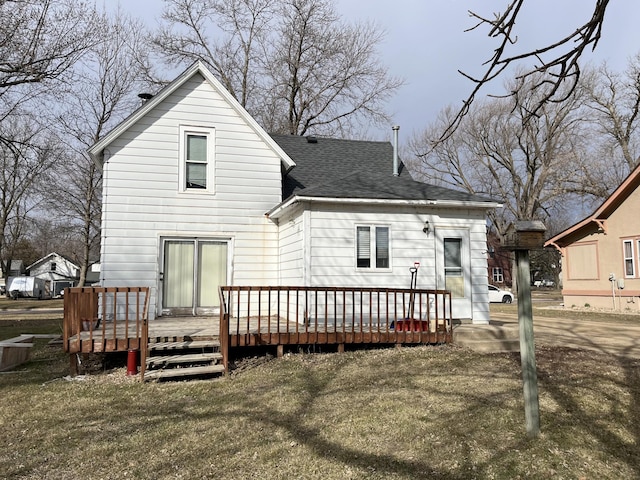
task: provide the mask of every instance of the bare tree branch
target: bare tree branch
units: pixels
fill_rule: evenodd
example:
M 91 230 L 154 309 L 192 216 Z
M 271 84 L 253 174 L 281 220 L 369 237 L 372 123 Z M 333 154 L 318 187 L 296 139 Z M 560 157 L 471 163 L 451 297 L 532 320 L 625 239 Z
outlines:
M 488 36 L 501 39 L 493 55 L 485 64 L 487 66 L 484 74 L 479 78 L 459 72 L 475 84 L 474 88 L 450 123 L 446 126 L 436 141 L 445 141 L 460 125 L 462 120 L 467 114 L 478 93 L 484 86 L 504 73 L 507 68 L 524 60 L 535 59 L 539 64 L 519 76 L 523 79 L 536 74 L 537 79 L 534 88 L 542 92 L 537 103 L 528 106 L 528 115 L 522 119 L 526 122 L 538 115 L 546 103 L 566 101 L 578 84 L 581 72 L 579 61 L 587 46 L 595 49 L 601 36 L 603 21 L 610 0 L 596 0 L 591 18 L 572 33 L 548 45 L 513 56 L 507 56 L 505 52 L 508 45 L 516 43 L 515 26 L 525 0 L 511 0 L 504 13 L 495 15 L 493 19 L 483 17 L 476 13 L 469 11 L 470 16 L 479 22 L 469 30 L 473 30 L 485 25 L 489 27 Z M 547 54 L 553 55 L 549 60 L 542 57 Z M 517 92 L 510 93 L 517 99 Z M 562 51 L 566 46 L 571 46 L 568 50 Z
M 403 82 L 389 75 L 387 69 L 379 62 L 376 50 L 383 38 L 383 32 L 374 24 L 350 24 L 343 21 L 335 11 L 333 0 L 168 0 L 164 15 L 165 23 L 153 42 L 168 63 L 184 65 L 199 59 L 209 66 L 220 81 L 264 128 L 274 133 L 337 135 L 345 135 L 363 125 L 386 122 L 388 118 L 384 109 L 386 102 Z

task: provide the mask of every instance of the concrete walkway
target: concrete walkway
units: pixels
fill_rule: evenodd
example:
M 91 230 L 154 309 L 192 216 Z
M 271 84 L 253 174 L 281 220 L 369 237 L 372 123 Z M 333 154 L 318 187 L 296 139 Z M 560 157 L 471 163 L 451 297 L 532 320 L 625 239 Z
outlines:
M 616 322 L 615 319 L 606 321 L 586 320 L 580 318 L 580 312 L 576 312 L 574 318 L 559 318 L 534 315 L 534 340 L 537 345 L 569 347 L 587 349 L 630 358 L 640 358 L 640 314 L 637 324 L 626 322 Z M 504 338 L 518 339 L 518 326 L 517 313 L 492 313 L 492 327 L 498 327 Z M 465 325 L 458 327 L 466 329 L 473 326 Z

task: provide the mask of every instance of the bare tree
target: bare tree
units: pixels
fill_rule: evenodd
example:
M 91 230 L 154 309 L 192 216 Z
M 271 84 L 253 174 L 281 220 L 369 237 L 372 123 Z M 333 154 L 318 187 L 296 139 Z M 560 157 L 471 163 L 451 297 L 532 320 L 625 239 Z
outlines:
M 88 48 L 95 43 L 94 35 L 97 26 L 93 12 L 87 5 L 73 0 L 0 0 L 0 98 L 3 104 L 0 111 L 0 121 L 15 112 L 17 106 L 30 100 L 37 91 L 37 85 L 60 79 L 79 59 Z
M 536 88 L 538 80 L 536 76 L 520 77 L 511 86 L 518 96 L 491 100 L 474 105 L 454 134 L 433 145 L 442 127 L 449 124 L 456 115 L 453 109 L 446 110 L 436 124 L 411 143 L 413 151 L 422 157 L 417 169 L 425 179 L 466 191 L 502 199 L 506 208 L 490 213 L 493 225 L 500 236 L 504 235 L 507 226 L 514 220 L 544 219 L 563 211 L 576 188 L 576 168 L 584 159 L 582 146 L 578 142 L 582 138 L 583 118 L 581 114 L 582 98 L 575 89 L 563 103 L 544 104 L 536 117 L 528 118 L 531 107 L 539 102 L 540 91 Z
M 63 152 L 53 135 L 38 126 L 35 119 L 26 114 L 6 118 L 0 125 L 0 135 L 5 141 L 0 144 L 0 257 L 3 277 L 7 275 L 7 268 L 11 263 L 16 246 L 24 236 L 29 214 L 41 204 L 44 193 L 40 187 L 44 178 L 61 159 Z
M 368 123 L 380 123 L 388 120 L 383 108 L 386 102 L 402 83 L 399 79 L 391 77 L 384 66 L 379 63 L 376 50 L 384 34 L 375 24 L 347 24 L 337 15 L 331 0 L 235 0 L 226 2 L 211 0 L 167 0 L 167 8 L 164 13 L 165 25 L 153 40 L 164 59 L 172 65 L 182 65 L 198 60 L 205 62 L 235 98 L 269 131 L 302 135 L 310 132 L 329 135 L 344 134 Z
M 166 0 L 166 7 L 163 13 L 164 24 L 152 39 L 159 54 L 170 66 L 183 66 L 199 60 L 207 65 L 230 93 L 236 98 L 243 107 L 250 108 L 250 100 L 256 93 L 263 70 L 264 49 L 268 42 L 269 27 L 273 19 L 277 2 L 270 0 Z
M 589 110 L 588 118 L 592 126 L 591 149 L 595 158 L 589 169 L 583 172 L 583 185 L 584 193 L 603 201 L 615 186 L 619 185 L 640 160 L 640 136 L 639 132 L 640 120 L 640 54 L 637 54 L 629 63 L 627 70 L 623 73 L 614 72 L 604 63 L 584 76 L 584 85 L 588 95 L 586 105 Z
M 525 121 L 540 114 L 545 104 L 553 102 L 561 102 L 567 100 L 577 85 L 581 74 L 580 59 L 587 48 L 595 49 L 600 39 L 606 11 L 610 0 L 594 0 L 593 15 L 583 24 L 578 26 L 569 34 L 546 45 L 541 45 L 537 48 L 512 55 L 508 53 L 507 47 L 517 42 L 517 24 L 526 0 L 509 0 L 503 12 L 495 13 L 492 18 L 470 11 L 469 14 L 478 22 L 468 30 L 489 27 L 488 36 L 499 40 L 492 57 L 485 63 L 486 67 L 482 76 L 476 77 L 460 72 L 475 84 L 473 90 L 440 134 L 438 140 L 444 139 L 453 133 L 460 124 L 480 90 L 489 83 L 504 74 L 512 66 L 520 65 L 532 59 L 535 65 L 519 74 L 522 80 L 532 76 L 536 79 L 535 88 L 541 92 L 536 102 L 527 106 L 528 112 Z M 511 91 L 517 101 L 517 91 Z
M 65 95 L 65 101 L 57 117 L 57 122 L 62 128 L 69 150 L 62 169 L 52 180 L 54 191 L 59 192 L 49 207 L 57 212 L 60 219 L 76 227 L 79 250 L 75 252 L 74 258 L 80 266 L 79 287 L 84 285 L 88 269 L 99 248 L 101 219 L 101 193 L 102 171 L 86 153 L 87 149 L 140 104 L 137 95 L 142 90 L 141 73 L 135 67 L 145 44 L 144 29 L 140 23 L 117 12 L 111 17 L 104 13 L 100 16 L 100 22 L 103 26 L 95 44 L 74 68 L 73 81 Z
M 3 274 L 7 263 L 11 260 L 13 248 L 25 234 L 25 228 L 28 216 L 40 204 L 40 183 L 61 158 L 59 144 L 53 140 L 53 134 L 43 126 L 41 102 L 44 96 L 56 95 L 70 69 L 95 42 L 94 34 L 98 25 L 95 21 L 93 6 L 72 0 L 0 0 L 0 162 L 2 166 L 2 178 L 0 208 L 0 252 Z M 39 115 L 28 114 L 32 107 Z
M 340 20 L 331 2 L 326 0 L 287 0 L 283 5 L 278 28 L 277 42 L 269 66 L 269 79 L 271 86 L 264 98 L 271 107 L 264 110 L 270 114 L 261 120 L 271 131 L 296 135 L 303 135 L 311 131 L 328 135 L 346 135 L 366 122 L 381 124 L 389 121 L 384 112 L 384 104 L 402 84 L 401 80 L 389 76 L 386 68 L 378 62 L 376 49 L 383 39 L 384 32 L 373 23 L 348 24 Z M 282 111 L 285 115 L 273 116 L 271 112 Z

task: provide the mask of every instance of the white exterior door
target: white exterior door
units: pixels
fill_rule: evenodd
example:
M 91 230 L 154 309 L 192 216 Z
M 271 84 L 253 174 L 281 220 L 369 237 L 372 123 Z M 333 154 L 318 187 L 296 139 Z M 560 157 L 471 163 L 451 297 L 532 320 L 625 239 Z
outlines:
M 218 287 L 227 284 L 228 245 L 226 241 L 220 241 L 208 239 L 163 239 L 162 244 L 161 284 L 162 300 L 161 310 L 163 315 L 198 315 L 218 313 L 219 305 Z
M 437 288 L 451 291 L 452 297 L 452 312 L 453 318 L 460 319 L 472 318 L 472 304 L 470 274 L 470 260 L 469 231 L 461 229 L 437 229 L 436 234 L 436 242 Z

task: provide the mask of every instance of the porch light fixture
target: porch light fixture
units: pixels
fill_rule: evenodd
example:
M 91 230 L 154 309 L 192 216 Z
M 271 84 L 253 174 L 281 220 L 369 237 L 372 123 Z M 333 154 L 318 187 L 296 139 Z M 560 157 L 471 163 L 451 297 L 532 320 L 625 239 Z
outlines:
M 429 236 L 431 229 L 430 225 L 428 220 L 424 222 L 423 232 L 428 236 Z

